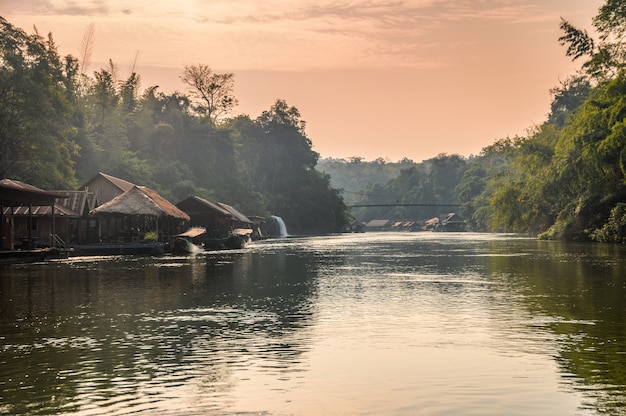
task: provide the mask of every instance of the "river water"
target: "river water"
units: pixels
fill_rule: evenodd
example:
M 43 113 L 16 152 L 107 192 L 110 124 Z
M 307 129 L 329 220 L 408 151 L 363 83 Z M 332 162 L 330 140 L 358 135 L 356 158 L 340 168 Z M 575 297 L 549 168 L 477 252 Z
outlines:
M 626 247 L 539 241 L 510 235 L 459 233 L 369 233 L 311 238 L 294 238 L 256 242 L 245 250 L 209 252 L 192 257 L 95 257 L 0 268 L 0 414 L 159 415 L 604 415 L 626 415 Z

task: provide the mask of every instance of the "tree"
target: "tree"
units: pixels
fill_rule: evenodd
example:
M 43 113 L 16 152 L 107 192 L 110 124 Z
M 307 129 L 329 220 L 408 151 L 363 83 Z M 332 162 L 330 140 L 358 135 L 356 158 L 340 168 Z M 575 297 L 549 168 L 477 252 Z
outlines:
M 256 169 L 251 178 L 255 187 L 269 198 L 268 205 L 271 213 L 281 216 L 292 231 L 309 233 L 338 232 L 348 222 L 347 209 L 337 190 L 332 188 L 328 177 L 315 170 L 319 154 L 312 150 L 312 142 L 307 136 L 305 130 L 306 125 L 297 108 L 288 106 L 284 100 L 277 100 L 269 110 L 263 112 L 255 121 L 256 127 L 248 126 L 246 132 L 247 140 L 240 143 L 246 147 L 250 139 L 257 152 L 249 165 Z
M 549 91 L 553 96 L 550 113 L 548 116 L 548 123 L 552 124 L 558 128 L 563 128 L 567 122 L 568 118 L 587 98 L 591 91 L 591 85 L 586 76 L 576 75 L 567 79 L 561 83 L 560 87 L 555 87 Z
M 72 139 L 77 132 L 72 123 L 73 108 L 69 98 L 70 92 L 67 88 L 70 84 L 65 69 L 72 69 L 71 60 L 61 61 L 51 35 L 46 40 L 38 35 L 28 35 L 0 17 L 0 147 L 2 151 L 0 158 L 0 174 L 10 176 L 43 188 L 71 187 L 75 184 L 72 157 L 78 150 Z
M 564 19 L 561 20 L 561 29 L 565 34 L 558 39 L 560 43 L 567 46 L 566 55 L 575 60 L 586 57 L 582 67 L 586 74 L 596 80 L 601 81 L 613 78 L 623 69 L 626 59 L 626 40 L 624 36 L 626 32 L 626 6 L 622 0 L 606 0 L 605 4 L 600 7 L 598 15 L 594 17 L 593 24 L 599 34 L 599 42 L 594 41 L 586 31 L 578 29 Z
M 181 80 L 191 88 L 190 94 L 195 98 L 196 102 L 195 110 L 200 114 L 205 116 L 215 123 L 222 117 L 228 114 L 239 103 L 233 94 L 234 80 L 234 74 L 230 73 L 222 74 L 215 73 L 207 64 L 185 65 Z

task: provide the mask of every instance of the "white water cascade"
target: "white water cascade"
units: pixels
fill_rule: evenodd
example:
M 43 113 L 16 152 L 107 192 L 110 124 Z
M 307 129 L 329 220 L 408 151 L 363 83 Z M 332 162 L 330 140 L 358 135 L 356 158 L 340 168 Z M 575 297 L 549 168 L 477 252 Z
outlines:
M 288 236 L 288 234 L 286 226 L 282 218 L 278 216 L 272 215 L 271 218 L 275 221 L 277 234 L 274 235 L 274 237 L 284 238 Z

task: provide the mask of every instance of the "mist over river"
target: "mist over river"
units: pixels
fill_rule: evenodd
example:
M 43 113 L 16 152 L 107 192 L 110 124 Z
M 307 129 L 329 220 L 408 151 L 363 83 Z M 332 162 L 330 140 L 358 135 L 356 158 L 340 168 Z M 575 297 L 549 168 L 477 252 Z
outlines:
M 89 257 L 0 268 L 0 413 L 15 415 L 390 415 L 626 415 L 626 246 L 537 241 L 516 235 L 423 232 L 419 233 L 373 233 L 257 241 L 244 250 L 206 252 L 192 257 Z

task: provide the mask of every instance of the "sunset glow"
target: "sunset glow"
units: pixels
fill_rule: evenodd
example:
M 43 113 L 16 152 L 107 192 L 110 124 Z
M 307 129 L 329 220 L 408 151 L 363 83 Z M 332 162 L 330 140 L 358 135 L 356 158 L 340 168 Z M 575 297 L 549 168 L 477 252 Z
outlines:
M 13 24 L 32 34 L 34 25 L 41 34 L 52 33 L 61 54 L 78 55 L 82 37 L 90 23 L 95 24 L 95 43 L 89 70 L 93 72 L 107 65 L 110 58 L 120 66 L 120 76 L 127 76 L 134 59 L 144 87 L 156 85 L 165 93 L 185 89 L 179 79 L 184 65 L 201 63 L 210 65 L 217 72 L 235 73 L 235 93 L 240 103 L 235 112 L 256 117 L 280 98 L 299 109 L 307 125 L 307 132 L 321 157 L 409 158 L 418 161 L 444 153 L 475 154 L 499 138 L 525 134 L 525 130 L 544 121 L 551 101 L 549 90 L 574 73 L 579 65 L 572 63 L 558 43 L 560 17 L 588 30 L 601 0 L 533 0 L 529 1 L 499 0 L 476 1 L 468 0 L 358 0 L 341 2 L 322 0 L 303 2 L 280 0 L 151 1 L 92 0 L 79 2 L 67 0 L 0 0 L 0 14 Z

